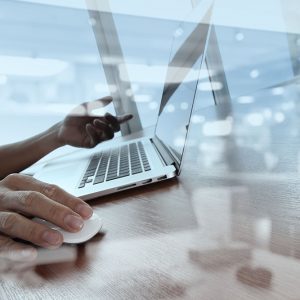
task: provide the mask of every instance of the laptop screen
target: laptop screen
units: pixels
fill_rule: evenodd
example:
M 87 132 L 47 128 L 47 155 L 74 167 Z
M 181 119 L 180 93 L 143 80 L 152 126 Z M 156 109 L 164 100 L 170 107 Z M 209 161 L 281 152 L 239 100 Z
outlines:
M 188 22 L 182 22 L 175 33 L 170 62 L 168 68 L 156 128 L 155 135 L 169 151 L 174 158 L 179 171 L 181 163 L 187 136 L 187 133 L 193 107 L 199 75 L 206 47 L 206 43 L 209 33 L 210 24 Z M 211 11 L 207 12 L 210 18 Z

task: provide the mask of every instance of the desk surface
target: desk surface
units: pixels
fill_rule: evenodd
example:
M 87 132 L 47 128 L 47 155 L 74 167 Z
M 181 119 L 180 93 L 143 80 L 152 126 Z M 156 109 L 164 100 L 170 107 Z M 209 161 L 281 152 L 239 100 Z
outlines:
M 1 261 L 1 275 L 0 299 L 7 299 L 227 299 L 299 299 L 300 256 L 299 141 L 297 119 L 282 120 L 279 115 L 274 119 L 264 107 L 252 109 L 251 105 L 233 110 L 228 107 L 219 107 L 198 112 L 191 127 L 182 173 L 178 179 L 120 193 L 90 202 L 104 222 L 103 232 L 84 245 L 63 247 L 54 251 L 40 251 L 37 266 L 11 264 Z

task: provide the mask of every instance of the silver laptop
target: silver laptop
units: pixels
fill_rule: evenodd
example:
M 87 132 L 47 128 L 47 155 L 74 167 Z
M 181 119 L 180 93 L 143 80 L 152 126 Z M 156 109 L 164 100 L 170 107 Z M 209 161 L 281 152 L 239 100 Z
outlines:
M 53 160 L 33 176 L 37 179 L 60 186 L 70 193 L 85 200 L 169 179 L 179 175 L 191 116 L 198 82 L 199 74 L 204 57 L 210 29 L 210 25 L 206 23 L 197 23 L 193 22 L 181 22 L 180 27 L 180 36 L 174 37 L 169 64 L 154 136 L 132 140 L 117 145 L 112 147 L 107 144 L 100 144 L 92 152 L 84 150 L 64 158 Z M 210 19 L 211 9 L 206 12 L 206 20 Z

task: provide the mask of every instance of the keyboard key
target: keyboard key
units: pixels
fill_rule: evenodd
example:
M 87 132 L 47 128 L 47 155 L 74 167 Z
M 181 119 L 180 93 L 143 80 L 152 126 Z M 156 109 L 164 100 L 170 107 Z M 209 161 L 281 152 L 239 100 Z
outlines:
M 106 171 L 106 169 L 102 169 L 104 170 L 99 170 L 96 175 L 96 177 L 101 175 L 105 175 Z
M 93 172 L 90 171 L 88 172 L 86 172 L 84 176 L 86 177 L 87 175 L 87 177 L 92 176 L 95 174 L 95 171 L 91 171 Z
M 134 169 L 132 170 L 132 174 L 137 174 L 142 172 L 143 171 L 142 168 L 138 168 L 140 169 Z
M 126 177 L 130 175 L 130 173 L 120 173 L 118 176 L 118 178 L 122 178 Z
M 128 168 L 127 170 L 122 170 L 118 173 L 121 174 L 128 174 L 129 176 L 130 172 Z
M 93 183 L 95 185 L 96 184 L 103 183 L 105 178 L 104 174 L 103 176 L 100 176 L 96 177 Z
M 86 184 L 92 182 L 95 184 L 103 183 L 105 181 L 110 181 L 118 178 L 122 178 L 128 176 L 141 173 L 145 171 L 150 171 L 151 169 L 149 162 L 142 143 L 138 142 L 139 143 L 132 143 L 128 145 L 125 145 L 117 149 L 109 150 L 102 153 L 98 153 L 93 156 L 83 177 L 83 179 L 79 186 L 81 188 L 85 187 Z M 95 177 L 93 181 L 92 177 Z
M 114 175 L 112 176 L 108 176 L 106 179 L 106 181 L 110 181 L 118 178 L 118 175 Z

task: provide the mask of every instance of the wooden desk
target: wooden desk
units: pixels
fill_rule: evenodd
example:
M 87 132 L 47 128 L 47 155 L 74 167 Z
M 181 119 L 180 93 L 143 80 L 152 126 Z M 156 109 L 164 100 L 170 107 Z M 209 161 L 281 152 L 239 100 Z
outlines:
M 260 114 L 266 113 L 265 108 L 255 108 L 251 106 L 237 108 L 233 111 L 227 107 L 214 108 L 198 112 L 192 125 L 181 176 L 177 179 L 91 201 L 92 205 L 103 219 L 104 225 L 102 233 L 86 244 L 76 247 L 64 247 L 54 251 L 40 251 L 37 266 L 12 265 L 1 262 L 1 276 L 0 299 L 211 299 L 300 299 L 300 260 L 299 139 L 297 120 L 289 118 L 286 122 L 261 122 Z

